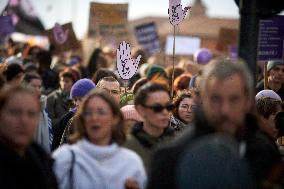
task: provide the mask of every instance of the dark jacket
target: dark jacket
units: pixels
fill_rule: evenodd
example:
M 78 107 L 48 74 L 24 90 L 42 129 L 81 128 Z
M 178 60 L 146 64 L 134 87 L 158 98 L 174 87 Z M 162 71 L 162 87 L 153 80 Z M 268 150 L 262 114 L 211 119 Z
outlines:
M 192 129 L 187 131 L 178 139 L 174 142 L 165 147 L 158 150 L 154 155 L 152 161 L 150 174 L 149 176 L 148 189 L 154 189 L 158 188 L 169 189 L 173 189 L 177 188 L 176 183 L 176 171 L 177 163 L 185 150 L 189 148 L 193 141 L 201 137 L 215 132 L 212 126 L 209 125 L 204 116 L 204 113 L 202 111 L 196 112 L 196 116 L 195 123 Z M 257 173 L 265 172 L 262 166 L 257 163 L 251 163 L 261 158 L 262 163 L 267 164 L 274 164 L 269 161 L 274 161 L 275 164 L 275 158 L 270 159 L 272 155 L 266 153 L 271 150 L 271 146 L 267 144 L 262 145 L 266 143 L 272 143 L 264 139 L 260 139 L 263 137 L 259 137 L 258 128 L 257 122 L 255 117 L 251 115 L 247 115 L 246 120 L 246 125 L 237 133 L 235 137 L 238 141 L 242 141 L 246 143 L 246 150 L 245 155 L 246 159 L 250 166 L 252 171 L 258 179 Z M 258 139 L 258 144 L 255 144 L 256 139 Z M 257 152 L 257 155 L 253 153 L 253 151 Z M 267 177 L 267 175 L 263 176 L 260 177 Z
M 69 111 L 69 112 L 62 116 L 60 120 L 53 128 L 53 134 L 52 151 L 53 151 L 59 147 L 61 140 L 63 136 L 64 131 L 68 125 L 69 120 L 74 116 L 74 112 L 73 111 Z
M 155 137 L 151 136 L 144 131 L 143 128 L 143 123 L 141 122 L 134 125 L 130 135 L 128 136 L 127 140 L 124 145 L 125 147 L 130 149 L 134 151 L 142 158 L 146 171 L 150 170 L 149 169 L 150 164 L 150 160 L 156 148 L 165 143 L 170 141 L 174 136 L 174 131 L 173 129 L 169 127 L 165 129 L 164 133 L 159 137 Z
M 281 87 L 278 91 L 274 91 L 282 98 L 280 99 L 284 100 L 284 83 L 282 83 Z M 256 92 L 258 92 L 262 90 L 264 90 L 264 80 L 263 80 L 259 82 L 258 82 L 256 86 Z M 269 88 L 269 87 L 268 85 L 268 89 L 273 90 Z
M 52 125 L 56 125 L 62 116 L 63 115 L 65 115 L 68 111 L 69 109 L 71 104 L 71 100 L 69 96 L 69 93 L 63 93 L 61 89 L 57 89 L 47 96 L 47 110 L 48 114 L 52 121 Z
M 254 176 L 254 177 L 258 184 L 258 188 L 265 188 L 265 184 L 270 186 L 267 188 L 276 188 L 277 185 L 282 185 L 282 189 L 284 186 L 284 171 L 284 167 L 281 154 L 277 146 L 275 141 L 267 134 L 261 131 L 258 131 L 252 136 L 248 139 L 247 143 L 247 147 L 246 158 L 248 161 Z
M 196 123 L 192 128 L 187 130 L 178 138 L 164 147 L 157 150 L 153 156 L 152 159 L 151 165 L 148 182 L 148 189 L 155 189 L 159 188 L 168 189 L 173 189 L 177 188 L 176 185 L 175 174 L 176 170 L 177 160 L 182 153 L 184 152 L 187 147 L 193 140 L 197 138 L 214 132 L 214 130 L 206 124 L 205 125 L 205 120 L 201 119 L 196 119 Z M 198 127 L 195 127 L 197 123 Z
M 21 157 L 15 152 L 10 149 L 4 144 L 0 143 L 0 188 L 11 189 L 25 188 L 34 189 L 54 189 L 58 188 L 56 178 L 52 170 L 52 165 L 53 161 L 45 151 L 35 143 L 32 144 L 28 147 L 24 157 Z

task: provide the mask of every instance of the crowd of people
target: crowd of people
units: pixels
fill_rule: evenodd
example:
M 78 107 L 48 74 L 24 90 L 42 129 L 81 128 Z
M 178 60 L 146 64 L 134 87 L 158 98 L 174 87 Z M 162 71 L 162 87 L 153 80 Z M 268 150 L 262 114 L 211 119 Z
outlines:
M 106 189 L 146 189 L 221 188 L 284 188 L 284 108 L 283 104 L 284 94 L 284 60 L 270 60 L 267 65 L 268 78 L 258 77 L 257 86 L 245 62 L 239 60 L 214 55 L 207 49 L 196 53 L 192 60 L 182 60 L 174 69 L 157 56 L 148 57 L 142 49 L 135 49 L 132 55 L 142 54 L 137 73 L 127 81 L 120 79 L 117 73 L 115 53 L 106 53 L 100 48 L 95 48 L 90 58 L 86 61 L 76 53 L 61 54 L 35 46 L 8 41 L 0 50 L 0 188 L 30 188 L 91 189 L 95 188 Z

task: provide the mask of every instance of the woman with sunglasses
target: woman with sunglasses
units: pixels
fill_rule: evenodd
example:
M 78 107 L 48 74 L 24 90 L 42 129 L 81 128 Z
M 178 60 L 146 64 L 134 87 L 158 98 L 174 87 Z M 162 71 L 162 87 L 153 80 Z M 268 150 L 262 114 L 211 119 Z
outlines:
M 176 131 L 183 131 L 183 130 L 191 125 L 192 125 L 194 116 L 194 110 L 196 109 L 196 105 L 193 98 L 192 94 L 188 91 L 184 91 L 176 97 L 174 101 L 174 108 L 173 113 L 171 117 L 171 125 L 175 130 Z
M 144 188 L 146 180 L 146 176 L 142 161 L 137 154 L 121 146 L 125 139 L 124 128 L 124 120 L 118 104 L 112 96 L 107 92 L 100 89 L 96 89 L 87 95 L 76 113 L 73 122 L 76 128 L 75 133 L 70 138 L 72 145 L 66 144 L 56 150 L 53 155 L 55 162 L 54 169 L 58 179 L 60 188 L 87 189 L 91 189 L 95 188 L 102 189 L 140 189 Z
M 173 108 L 173 104 L 171 102 L 168 88 L 162 85 L 154 83 L 147 83 L 140 88 L 136 93 L 134 101 L 135 107 L 137 111 L 143 119 L 144 121 L 135 124 L 132 129 L 131 133 L 128 138 L 125 144 L 126 147 L 138 153 L 142 159 L 144 163 L 147 172 L 149 171 L 150 165 L 150 160 L 152 156 L 154 150 L 161 144 L 167 142 L 173 138 L 174 134 L 174 130 L 170 127 L 169 128 L 170 113 Z

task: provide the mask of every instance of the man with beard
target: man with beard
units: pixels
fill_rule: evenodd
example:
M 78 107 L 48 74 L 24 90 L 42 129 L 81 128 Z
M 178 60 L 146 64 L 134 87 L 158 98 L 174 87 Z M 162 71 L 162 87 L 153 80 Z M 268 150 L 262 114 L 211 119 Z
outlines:
M 223 185 L 219 181 L 224 182 L 232 176 L 226 174 L 230 168 L 230 159 L 225 160 L 222 158 L 214 161 L 208 152 L 203 152 L 209 154 L 205 161 L 200 161 L 199 169 L 191 170 L 200 173 L 198 180 L 191 177 L 184 176 L 187 182 L 194 182 L 201 181 L 197 184 L 202 188 L 229 188 L 227 186 L 233 184 L 234 188 L 253 188 L 252 180 L 255 179 L 255 172 L 251 176 L 250 171 L 259 171 L 251 168 L 252 154 L 254 152 L 246 150 L 248 139 L 255 136 L 258 127 L 256 119 L 250 112 L 252 107 L 252 103 L 254 99 L 254 91 L 253 80 L 246 65 L 241 61 L 233 61 L 229 59 L 215 59 L 205 66 L 202 72 L 202 76 L 200 86 L 200 98 L 201 102 L 200 106 L 196 111 L 195 123 L 192 130 L 188 130 L 175 142 L 158 150 L 153 157 L 151 166 L 151 170 L 149 180 L 148 189 L 162 188 L 170 189 L 179 188 L 177 183 L 181 180 L 177 176 L 178 168 L 180 165 L 182 157 L 190 153 L 190 149 L 194 148 L 193 144 L 201 138 L 208 136 L 214 133 L 221 133 L 227 136 L 231 136 L 238 142 L 239 148 L 239 157 L 240 161 L 245 159 L 248 164 L 249 170 L 245 167 L 237 167 L 239 173 L 245 171 L 248 182 L 241 182 L 227 183 L 228 185 Z M 202 169 L 204 163 L 207 163 L 209 168 L 211 164 L 213 164 L 220 161 L 224 162 L 217 169 L 218 174 L 210 174 L 206 169 Z M 234 175 L 234 180 L 243 180 L 244 174 Z M 256 183 L 260 185 L 262 181 L 270 182 L 267 178 L 262 178 Z M 259 157 L 266 158 L 261 156 L 263 151 L 259 150 Z M 192 157 L 197 157 L 201 154 L 191 154 Z M 230 172 L 237 172 L 233 167 Z M 214 148 L 210 148 L 214 152 L 216 152 Z M 212 185 L 207 184 L 212 181 Z
M 280 59 L 278 60 L 272 60 L 268 61 L 267 67 L 268 77 L 268 81 L 267 88 L 272 90 L 276 92 L 281 98 L 283 101 L 284 99 L 284 61 Z M 263 80 L 259 82 L 256 87 L 256 91 L 258 92 L 264 89 L 264 80 Z

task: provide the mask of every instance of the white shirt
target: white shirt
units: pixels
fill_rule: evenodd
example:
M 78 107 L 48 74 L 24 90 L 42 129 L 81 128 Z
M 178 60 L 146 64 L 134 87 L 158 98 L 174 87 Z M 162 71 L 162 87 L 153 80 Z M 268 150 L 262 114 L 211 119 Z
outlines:
M 71 150 L 73 150 L 75 157 L 75 162 L 73 166 L 73 189 L 125 189 L 124 185 L 127 178 L 134 178 L 139 184 L 139 188 L 145 188 L 146 182 L 146 173 L 141 159 L 135 152 L 119 146 L 115 143 L 107 146 L 100 146 L 90 143 L 87 139 L 83 139 L 72 145 L 64 145 L 58 149 L 53 154 L 53 158 L 56 160 L 53 168 L 57 177 L 59 185 L 59 188 L 64 189 L 70 188 L 70 171 L 72 159 Z

